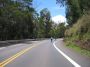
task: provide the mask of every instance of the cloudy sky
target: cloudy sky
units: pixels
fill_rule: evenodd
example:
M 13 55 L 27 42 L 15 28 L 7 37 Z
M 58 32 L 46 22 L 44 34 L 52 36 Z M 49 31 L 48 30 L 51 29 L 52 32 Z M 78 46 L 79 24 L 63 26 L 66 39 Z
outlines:
M 53 18 L 51 18 L 54 22 L 58 23 L 62 22 L 66 22 L 65 13 L 65 7 L 60 7 L 60 6 L 56 4 L 56 0 L 34 0 L 33 3 L 34 8 L 38 11 L 38 13 L 44 8 L 48 8 L 48 9 L 51 13 L 51 17 Z

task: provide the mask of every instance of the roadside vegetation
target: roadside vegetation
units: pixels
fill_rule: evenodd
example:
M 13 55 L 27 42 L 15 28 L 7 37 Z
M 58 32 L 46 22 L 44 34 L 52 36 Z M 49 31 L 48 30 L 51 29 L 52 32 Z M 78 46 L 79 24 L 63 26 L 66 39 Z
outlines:
M 49 10 L 50 9 L 44 8 L 39 12 L 41 13 L 37 13 L 36 8 L 33 7 L 33 0 L 0 0 L 0 40 L 12 40 L 27 39 L 44 38 L 57 37 L 55 38 L 61 37 L 65 36 L 64 35 L 65 28 L 64 23 L 62 23 L 58 25 L 54 23 L 51 19 L 51 15 Z
M 67 25 L 65 33 L 65 41 L 67 46 L 76 50 L 83 54 L 90 56 L 90 4 L 89 0 L 57 0 L 57 4 L 60 4 L 60 6 L 66 6 L 66 16 L 68 25 Z
M 76 43 L 72 41 L 74 39 L 70 38 L 71 40 L 68 40 L 69 38 L 66 39 L 65 37 L 66 41 L 65 39 L 65 44 L 68 48 L 72 49 L 77 52 L 81 54 L 82 55 L 84 55 L 90 57 L 90 50 L 85 49 L 79 46 L 81 44 L 76 44 Z
M 32 0 L 0 0 L 0 40 L 10 40 L 25 39 L 40 38 L 46 38 L 50 37 L 50 34 L 49 33 L 51 29 L 52 25 L 52 21 L 50 20 L 51 16 L 49 10 L 47 8 L 43 8 L 40 12 L 41 13 L 37 13 L 37 12 L 33 6 L 32 2 L 34 1 Z

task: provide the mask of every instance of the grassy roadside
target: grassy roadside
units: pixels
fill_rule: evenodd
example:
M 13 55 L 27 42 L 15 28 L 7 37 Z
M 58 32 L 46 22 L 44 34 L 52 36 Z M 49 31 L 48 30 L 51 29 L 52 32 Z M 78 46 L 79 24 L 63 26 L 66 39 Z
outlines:
M 74 43 L 75 42 L 69 41 L 65 41 L 66 46 L 78 52 L 82 55 L 84 55 L 90 57 L 90 51 L 85 49 L 81 48 Z

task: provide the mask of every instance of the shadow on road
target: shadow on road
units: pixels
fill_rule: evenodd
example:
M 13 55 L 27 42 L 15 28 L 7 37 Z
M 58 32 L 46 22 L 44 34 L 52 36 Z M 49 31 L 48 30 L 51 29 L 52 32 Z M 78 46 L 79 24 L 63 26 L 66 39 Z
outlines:
M 4 41 L 0 41 L 0 47 L 4 47 L 17 44 L 22 43 L 30 44 L 33 43 L 31 42 L 36 40 L 31 40 L 32 39 L 28 40 L 30 39 L 26 40 L 12 40 Z

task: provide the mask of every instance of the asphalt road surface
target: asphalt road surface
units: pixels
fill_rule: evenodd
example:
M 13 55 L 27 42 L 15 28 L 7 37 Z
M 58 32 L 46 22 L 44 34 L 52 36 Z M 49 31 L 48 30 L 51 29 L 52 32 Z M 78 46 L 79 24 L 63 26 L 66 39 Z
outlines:
M 4 48 L 0 48 L 0 67 L 90 67 L 90 58 L 85 56 L 83 56 L 69 48 L 65 47 L 62 39 L 58 39 L 55 41 L 51 42 L 50 39 L 45 40 L 37 41 L 30 43 L 29 42 L 25 43 L 17 44 L 13 46 L 9 46 Z

